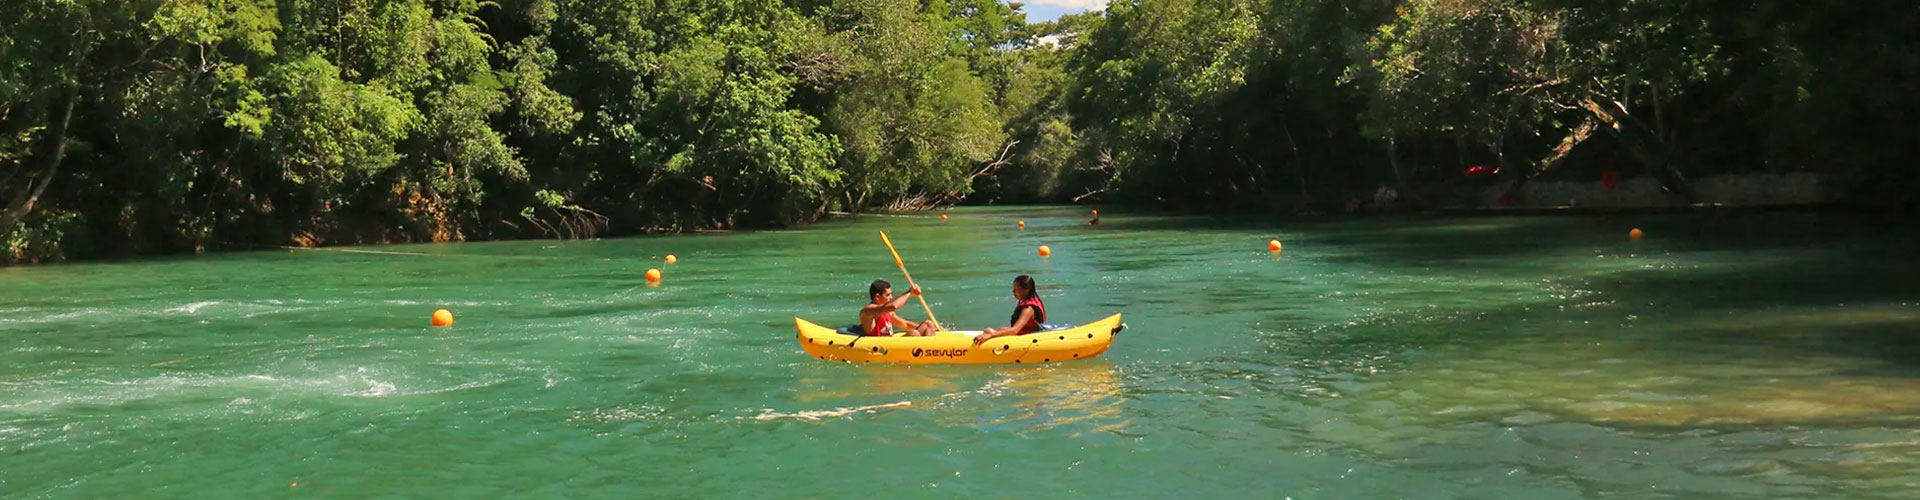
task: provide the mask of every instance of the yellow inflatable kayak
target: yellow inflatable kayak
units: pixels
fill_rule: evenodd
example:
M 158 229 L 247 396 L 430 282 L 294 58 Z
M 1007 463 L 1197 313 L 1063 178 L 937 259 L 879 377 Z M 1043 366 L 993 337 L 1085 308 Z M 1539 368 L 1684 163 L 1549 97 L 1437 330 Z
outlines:
M 1047 330 L 1030 334 L 998 337 L 977 346 L 972 341 L 979 331 L 943 331 L 928 337 L 861 336 L 795 318 L 800 345 L 807 354 L 818 359 L 855 363 L 943 364 L 1045 363 L 1094 358 L 1105 352 L 1117 334 L 1125 328 L 1120 314 L 1081 326 Z

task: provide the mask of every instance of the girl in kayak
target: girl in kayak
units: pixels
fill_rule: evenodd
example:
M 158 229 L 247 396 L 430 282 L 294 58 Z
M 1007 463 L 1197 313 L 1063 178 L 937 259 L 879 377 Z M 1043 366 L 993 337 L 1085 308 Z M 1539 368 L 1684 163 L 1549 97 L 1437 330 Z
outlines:
M 1011 335 L 1020 335 L 1041 331 L 1041 324 L 1046 321 L 1045 307 L 1037 292 L 1035 281 L 1029 275 L 1020 275 L 1014 279 L 1012 291 L 1017 302 L 1010 319 L 1010 326 L 1002 328 L 988 328 L 974 338 L 974 343 L 978 345 L 993 338 Z
M 911 287 L 908 294 L 895 298 L 887 281 L 877 279 L 869 286 L 870 302 L 860 312 L 860 324 L 865 336 L 890 336 L 892 328 L 897 326 L 907 331 L 903 336 L 930 336 L 938 331 L 938 326 L 934 321 L 914 322 L 899 317 L 893 313 L 906 305 L 909 298 L 920 294 L 921 290 L 916 284 Z

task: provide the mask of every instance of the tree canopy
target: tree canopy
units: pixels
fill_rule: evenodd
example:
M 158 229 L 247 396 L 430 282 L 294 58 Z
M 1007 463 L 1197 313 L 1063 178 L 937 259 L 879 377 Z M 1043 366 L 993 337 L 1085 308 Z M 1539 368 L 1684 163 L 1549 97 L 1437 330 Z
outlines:
M 1540 175 L 1596 176 L 1601 169 L 1648 176 L 1683 197 L 1692 178 L 1715 173 L 1813 171 L 1839 178 L 1857 200 L 1913 210 L 1920 174 L 1909 165 L 1914 128 L 1901 111 L 1920 108 L 1920 6 L 1797 2 L 1489 0 L 1120 0 L 1099 11 L 1031 24 L 1018 3 L 973 0 L 19 0 L 0 21 L 0 223 L 12 261 L 288 245 L 607 235 L 804 222 L 834 210 L 909 209 L 959 202 L 1111 201 L 1207 210 L 1289 210 L 1335 203 L 1374 187 L 1454 182 L 1466 165 L 1494 164 L 1510 189 Z

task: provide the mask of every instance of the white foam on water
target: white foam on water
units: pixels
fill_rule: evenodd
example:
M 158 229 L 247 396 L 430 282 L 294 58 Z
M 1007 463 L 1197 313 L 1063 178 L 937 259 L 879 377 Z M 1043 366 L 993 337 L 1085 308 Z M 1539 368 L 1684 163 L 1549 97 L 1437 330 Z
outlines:
M 364 391 L 352 394 L 357 396 L 376 397 L 384 397 L 393 395 L 397 393 L 397 388 L 392 382 L 374 380 L 369 382 L 369 387 Z
M 825 418 L 837 418 L 862 413 L 871 413 L 881 410 L 907 407 L 912 405 L 912 401 L 902 401 L 886 404 L 839 408 L 824 410 L 810 410 L 791 412 L 781 412 L 771 409 L 764 409 L 752 419 L 760 421 L 769 421 L 785 419 L 816 421 Z
M 222 304 L 220 301 L 198 301 L 184 305 L 166 309 L 165 312 L 169 313 L 184 314 L 197 314 L 200 309 L 210 306 Z
M 211 307 L 215 310 L 238 309 L 244 319 L 267 314 L 318 309 L 314 307 L 297 307 L 280 300 L 264 299 L 257 301 L 204 300 L 169 306 L 124 307 L 30 308 L 14 308 L 9 312 L 20 313 L 31 313 L 37 310 L 45 312 L 41 316 L 28 316 L 0 317 L 0 324 L 25 324 L 34 325 L 103 318 L 121 320 L 131 317 L 152 317 L 203 316 Z M 308 301 L 295 301 L 296 304 L 306 304 Z M 327 301 L 331 305 L 340 301 Z
M 51 323 L 71 319 L 92 316 L 101 312 L 97 308 L 77 308 L 38 317 L 16 318 L 0 318 L 0 324 L 10 323 L 31 324 Z
M 511 306 L 516 305 L 511 303 L 498 301 L 490 302 L 473 301 L 469 300 L 461 301 L 452 300 L 442 301 L 428 301 L 408 299 L 384 299 L 379 302 L 391 305 L 405 305 L 409 306 L 420 305 L 432 305 L 438 307 L 498 307 Z
M 401 395 L 415 395 L 434 394 L 452 392 L 493 386 L 505 381 L 505 379 L 493 379 L 489 380 L 476 380 L 447 387 L 420 391 L 408 392 Z
M 75 405 L 114 405 L 190 392 L 207 393 L 226 392 L 232 406 L 256 404 L 253 394 L 314 394 L 362 398 L 378 398 L 450 392 L 497 385 L 508 379 L 501 377 L 466 381 L 451 385 L 418 389 L 404 387 L 404 383 L 381 375 L 363 366 L 350 372 L 318 377 L 280 377 L 263 373 L 232 376 L 167 375 L 125 380 L 107 380 L 97 379 L 62 381 L 44 380 L 9 384 L 9 398 L 0 399 L 0 411 L 34 413 L 54 410 Z
M 666 413 L 666 409 L 653 405 L 642 405 L 636 408 L 620 407 L 605 409 L 596 408 L 587 412 L 581 412 L 569 417 L 566 421 L 581 423 L 596 423 L 629 422 L 655 420 L 663 417 Z

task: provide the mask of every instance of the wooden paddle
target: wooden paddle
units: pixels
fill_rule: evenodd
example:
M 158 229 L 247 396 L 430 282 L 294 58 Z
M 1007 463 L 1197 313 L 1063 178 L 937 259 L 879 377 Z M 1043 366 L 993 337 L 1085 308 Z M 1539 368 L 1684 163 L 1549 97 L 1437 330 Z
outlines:
M 910 286 L 917 286 L 914 282 L 904 265 L 903 261 L 885 233 L 882 230 L 879 234 L 890 251 L 900 269 L 905 276 Z M 920 302 L 927 313 L 930 321 L 934 321 L 937 325 L 939 323 L 925 300 L 923 295 L 916 297 Z

